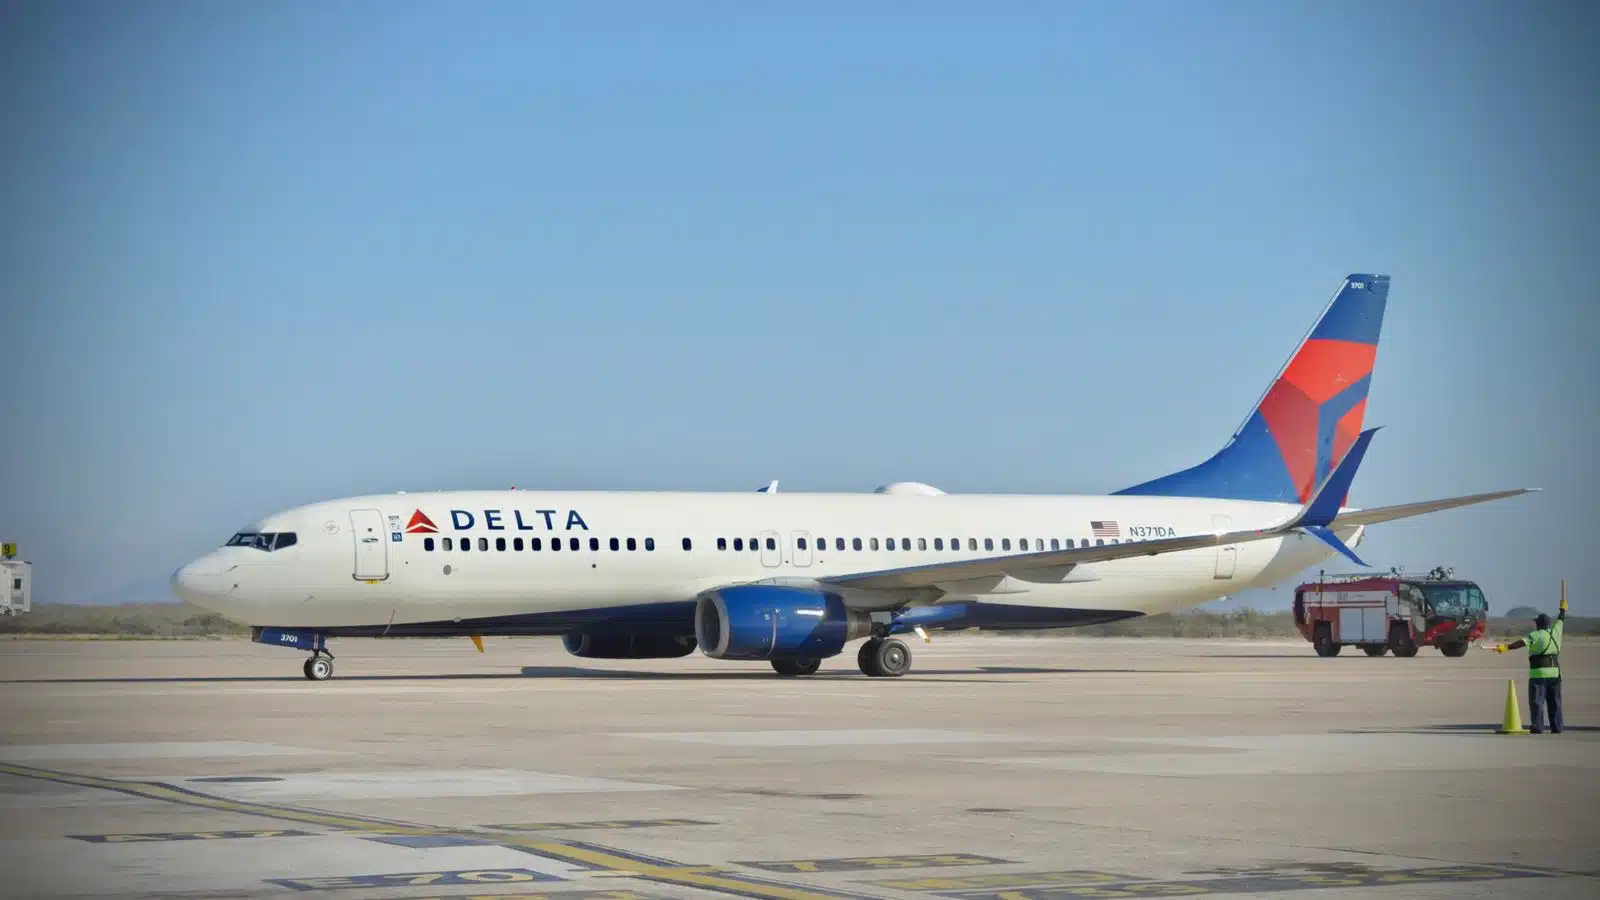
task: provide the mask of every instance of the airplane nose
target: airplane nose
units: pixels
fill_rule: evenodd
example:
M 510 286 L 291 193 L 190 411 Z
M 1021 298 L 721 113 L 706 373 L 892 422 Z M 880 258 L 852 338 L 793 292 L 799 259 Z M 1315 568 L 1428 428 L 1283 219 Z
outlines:
M 232 589 L 233 585 L 227 579 L 226 573 L 217 570 L 202 559 L 188 564 L 174 571 L 170 580 L 172 590 L 179 598 L 203 607 L 210 607 Z

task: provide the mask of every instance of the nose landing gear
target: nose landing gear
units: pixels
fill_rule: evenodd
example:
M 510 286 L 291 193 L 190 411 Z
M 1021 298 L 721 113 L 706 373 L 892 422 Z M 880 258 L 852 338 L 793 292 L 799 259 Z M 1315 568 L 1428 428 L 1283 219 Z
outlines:
M 252 627 L 251 641 L 265 645 L 294 649 L 310 649 L 312 656 L 304 662 L 302 669 L 305 678 L 314 681 L 323 681 L 332 677 L 334 671 L 333 656 L 326 647 L 326 634 L 319 632 L 280 628 Z
M 332 655 L 324 648 L 318 648 L 311 657 L 307 659 L 303 665 L 303 672 L 306 679 L 316 681 L 323 681 L 332 677 L 334 669 Z

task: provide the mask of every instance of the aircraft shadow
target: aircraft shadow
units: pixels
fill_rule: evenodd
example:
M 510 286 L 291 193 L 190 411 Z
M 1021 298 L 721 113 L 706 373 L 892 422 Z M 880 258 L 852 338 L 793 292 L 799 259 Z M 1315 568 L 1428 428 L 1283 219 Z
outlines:
M 525 666 L 519 672 L 496 673 L 455 673 L 433 674 L 335 675 L 333 681 L 367 683 L 452 681 L 502 681 L 528 678 L 643 681 L 662 680 L 703 681 L 780 680 L 777 675 L 764 666 L 741 672 L 679 672 L 594 669 L 566 666 Z M 304 682 L 303 676 L 295 674 L 265 676 L 120 676 L 0 679 L 0 684 L 248 684 Z M 982 666 L 966 669 L 916 669 L 903 678 L 913 680 L 921 676 L 995 676 L 1051 674 L 1138 674 L 1153 670 L 1035 667 Z M 824 671 L 811 676 L 781 680 L 798 682 L 851 680 L 865 678 L 861 673 L 841 668 L 835 671 Z

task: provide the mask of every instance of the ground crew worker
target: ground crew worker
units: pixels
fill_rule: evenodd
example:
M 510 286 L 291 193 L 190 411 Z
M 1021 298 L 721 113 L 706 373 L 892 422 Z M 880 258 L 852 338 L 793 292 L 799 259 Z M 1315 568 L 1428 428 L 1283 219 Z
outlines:
M 1566 599 L 1563 593 L 1558 616 L 1553 626 L 1547 614 L 1540 613 L 1535 620 L 1536 629 L 1524 639 L 1496 646 L 1494 651 L 1501 653 L 1527 646 L 1529 653 L 1529 699 L 1532 734 L 1543 734 L 1546 706 L 1548 702 L 1550 732 L 1554 734 L 1562 733 L 1563 725 L 1559 653 L 1564 631 L 1564 620 L 1567 609 Z

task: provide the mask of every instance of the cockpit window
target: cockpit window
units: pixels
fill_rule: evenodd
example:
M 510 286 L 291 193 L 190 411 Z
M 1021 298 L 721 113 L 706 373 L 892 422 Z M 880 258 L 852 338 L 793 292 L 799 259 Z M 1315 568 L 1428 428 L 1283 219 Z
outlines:
M 242 532 L 234 535 L 226 542 L 225 546 L 248 547 L 268 552 L 278 549 L 283 549 L 295 545 L 297 541 L 297 535 L 293 532 Z

